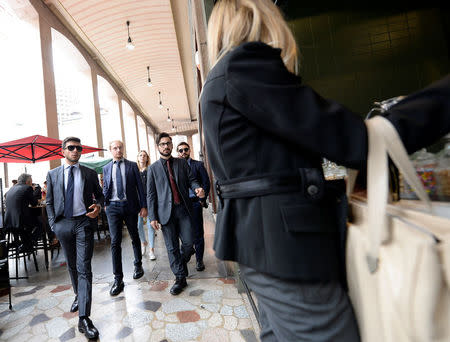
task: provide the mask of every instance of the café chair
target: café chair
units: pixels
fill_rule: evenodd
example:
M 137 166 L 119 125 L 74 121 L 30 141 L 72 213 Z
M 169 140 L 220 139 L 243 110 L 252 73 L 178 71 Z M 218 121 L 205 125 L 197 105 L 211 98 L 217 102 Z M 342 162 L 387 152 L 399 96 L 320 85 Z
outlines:
M 26 259 L 32 255 L 36 271 L 40 271 L 37 262 L 36 255 L 36 251 L 34 246 L 29 250 L 21 250 L 22 242 L 18 236 L 18 235 L 13 233 L 11 228 L 7 228 L 6 233 L 8 244 L 8 259 L 15 259 L 15 263 L 16 275 L 15 277 L 10 277 L 10 279 L 28 279 L 28 276 L 23 276 L 19 277 L 18 273 L 19 263 L 19 259 L 23 257 L 24 267 L 26 272 L 28 272 Z
M 8 252 L 8 245 L 7 240 L 0 240 L 0 295 L 2 297 L 7 290 L 9 297 L 9 309 L 12 310 L 11 297 L 11 289 L 9 273 Z

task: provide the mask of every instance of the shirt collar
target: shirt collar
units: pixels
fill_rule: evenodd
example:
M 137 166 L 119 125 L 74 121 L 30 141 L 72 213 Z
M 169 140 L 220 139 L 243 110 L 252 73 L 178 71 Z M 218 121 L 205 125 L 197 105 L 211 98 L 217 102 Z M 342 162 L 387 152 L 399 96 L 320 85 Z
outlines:
M 71 165 L 70 166 L 67 162 L 66 164 L 65 162 L 64 169 L 67 169 L 71 166 L 78 168 L 79 168 L 80 164 L 78 163 Z

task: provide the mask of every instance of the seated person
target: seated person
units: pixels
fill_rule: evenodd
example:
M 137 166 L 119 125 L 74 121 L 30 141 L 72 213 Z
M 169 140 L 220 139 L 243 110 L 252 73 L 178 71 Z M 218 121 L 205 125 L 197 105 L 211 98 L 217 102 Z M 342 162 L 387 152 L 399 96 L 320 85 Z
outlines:
M 17 241 L 19 237 L 22 244 L 18 247 L 20 252 L 27 252 L 33 250 L 33 245 L 32 232 L 35 225 L 33 221 L 32 215 L 30 210 L 30 206 L 36 206 L 38 202 L 36 198 L 33 196 L 32 179 L 31 175 L 24 173 L 19 176 L 17 185 L 13 186 L 6 194 L 6 202 L 5 225 L 6 228 L 11 230 Z

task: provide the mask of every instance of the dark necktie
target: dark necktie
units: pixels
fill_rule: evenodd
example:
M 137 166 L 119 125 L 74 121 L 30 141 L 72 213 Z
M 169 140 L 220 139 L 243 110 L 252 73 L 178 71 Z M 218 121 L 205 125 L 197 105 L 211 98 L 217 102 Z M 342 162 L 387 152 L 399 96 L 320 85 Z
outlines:
M 123 186 L 122 175 L 120 167 L 122 160 L 115 162 L 117 166 L 116 171 L 116 180 L 117 194 L 119 199 L 122 200 L 124 197 L 124 191 Z
M 67 218 L 71 218 L 73 215 L 73 207 L 74 187 L 73 166 L 69 166 L 68 177 L 67 185 L 65 195 L 64 216 Z
M 177 187 L 173 173 L 173 171 L 171 165 L 171 159 L 168 159 L 167 162 L 167 166 L 169 175 L 169 179 L 172 192 L 175 204 L 181 204 L 180 197 Z

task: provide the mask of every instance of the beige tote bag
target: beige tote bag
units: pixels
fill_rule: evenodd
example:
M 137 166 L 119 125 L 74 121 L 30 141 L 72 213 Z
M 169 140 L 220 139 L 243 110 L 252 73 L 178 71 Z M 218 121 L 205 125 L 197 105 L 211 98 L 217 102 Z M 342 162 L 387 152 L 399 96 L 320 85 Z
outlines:
M 434 214 L 434 209 L 410 161 L 396 130 L 388 120 L 380 116 L 367 120 L 369 146 L 367 184 L 368 192 L 367 203 L 352 197 L 349 202 L 354 219 L 349 225 L 346 254 L 347 274 L 350 298 L 354 308 L 363 342 L 424 342 L 429 341 L 450 342 L 450 219 Z M 405 204 L 401 201 L 394 204 L 388 204 L 388 154 L 417 193 L 422 203 Z M 450 211 L 450 207 L 443 203 L 440 208 L 446 215 Z M 349 179 L 350 186 L 354 183 Z

